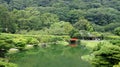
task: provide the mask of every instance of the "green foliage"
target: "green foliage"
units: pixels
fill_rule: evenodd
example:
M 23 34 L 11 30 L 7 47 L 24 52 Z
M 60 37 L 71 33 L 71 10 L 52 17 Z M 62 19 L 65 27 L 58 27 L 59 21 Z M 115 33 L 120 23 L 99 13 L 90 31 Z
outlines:
M 61 41 L 67 41 L 71 38 L 68 36 L 60 36 L 48 35 L 44 35 L 42 36 L 43 35 L 36 37 L 39 42 L 42 43 L 52 42 Z
M 41 18 L 42 25 L 46 27 L 50 27 L 50 25 L 56 22 L 58 22 L 58 16 L 54 14 L 49 13 L 45 13 L 43 14 L 42 14 L 40 18 Z
M 103 26 L 102 27 L 106 30 L 104 31 L 109 31 L 113 33 L 114 33 L 114 29 L 118 27 L 120 27 L 120 23 L 110 23 L 110 24 Z
M 46 27 L 49 28 L 51 25 L 52 24 L 56 22 L 58 22 L 58 18 L 57 15 L 50 13 L 45 13 L 41 14 L 37 9 L 38 8 L 29 7 L 29 8 L 24 9 L 26 10 L 15 10 L 11 13 L 15 14 L 15 17 L 17 18 L 15 18 L 17 22 L 16 21 L 18 28 L 18 32 L 21 30 L 28 30 L 26 31 L 34 30 L 38 30 L 42 29 Z
M 0 10 L 1 8 L 0 13 L 0 27 L 3 33 L 4 32 L 11 33 L 15 33 L 16 31 L 16 25 L 14 21 L 14 16 L 12 16 L 12 15 L 8 10 L 7 8 L 2 5 L 0 5 Z
M 102 36 L 102 33 L 100 32 L 91 32 L 91 34 L 98 37 Z
M 78 21 L 80 17 L 84 17 L 85 13 L 84 11 L 80 10 L 73 10 L 69 11 L 69 12 L 67 16 L 68 20 L 67 18 L 68 22 L 70 22 L 72 24 L 74 24 Z
M 104 39 L 109 40 L 120 40 L 120 36 L 110 35 L 103 35 Z
M 18 67 L 16 64 L 5 62 L 0 61 L 0 67 Z
M 99 45 L 97 48 L 96 50 L 95 48 L 95 52 L 94 50 L 92 54 L 91 55 L 91 59 L 92 57 L 91 63 L 96 67 L 102 67 L 100 66 L 105 67 L 111 67 L 116 64 L 120 61 L 120 54 L 119 50 L 120 52 L 120 47 L 115 45 L 105 44 L 101 44 L 103 45 Z
M 12 37 L 10 36 L 6 36 L 1 34 L 0 37 L 0 57 L 5 57 L 5 56 L 7 52 L 10 48 L 14 47 L 13 40 L 12 42 Z
M 91 9 L 87 11 L 86 18 L 87 19 L 92 22 L 96 23 L 94 24 L 102 25 L 106 25 L 113 22 L 118 22 L 116 21 L 120 22 L 118 21 L 119 17 L 118 17 L 120 14 L 120 12 L 115 9 L 111 8 L 98 8 L 96 9 Z
M 35 38 L 31 37 L 27 37 L 27 44 L 38 44 L 40 42 Z
M 24 10 L 13 10 L 12 13 L 14 14 L 16 22 L 18 27 L 18 32 L 20 30 L 24 30 L 24 29 L 29 31 L 29 30 L 33 29 L 38 29 L 39 25 L 41 24 L 40 20 L 39 16 L 40 18 L 40 12 L 38 11 L 34 8 L 27 8 Z M 37 28 L 35 28 L 35 27 L 36 27 Z
M 0 21 L 0 30 L 1 32 L 14 33 L 19 33 L 22 31 L 27 30 L 27 32 L 31 31 L 31 30 L 35 31 L 39 31 L 39 30 L 43 33 L 49 34 L 48 29 L 55 23 L 61 21 L 68 22 L 72 24 L 74 26 L 75 24 L 75 28 L 79 29 L 83 29 L 85 26 L 86 30 L 85 28 L 84 30 L 91 31 L 99 31 L 101 32 L 110 31 L 110 32 L 114 30 L 115 28 L 120 26 L 119 24 L 120 18 L 120 9 L 119 0 L 113 0 L 115 1 L 109 0 L 89 0 L 91 1 L 85 0 L 50 0 L 46 1 L 42 0 L 19 0 L 0 0 Z M 86 22 L 83 24 L 82 25 L 79 21 L 83 19 L 78 19 L 80 18 L 85 18 L 84 20 L 88 20 L 87 22 L 91 21 L 87 25 Z
M 113 66 L 114 67 L 120 67 L 120 61 L 118 64 Z
M 115 9 L 120 10 L 119 6 L 120 8 L 120 6 L 119 2 L 120 4 L 120 1 L 118 0 L 113 0 L 115 1 L 111 0 L 112 1 L 107 0 L 105 1 L 103 1 L 105 6 L 114 8 Z
M 120 27 L 118 27 L 114 29 L 114 32 L 115 34 L 120 36 Z
M 25 47 L 25 46 L 27 42 L 27 40 L 22 37 L 17 38 L 13 39 L 14 43 L 16 47 L 21 48 Z
M 110 41 L 113 45 L 117 45 L 120 46 L 120 40 L 110 40 Z
M 50 38 L 50 42 L 55 42 L 64 40 L 61 38 L 63 37 L 59 37 L 55 36 L 57 37 L 53 36 Z
M 79 30 L 78 30 L 74 28 L 69 32 L 70 37 L 79 37 L 77 36 L 75 35 L 79 35 Z
M 120 27 L 120 23 L 118 22 L 115 22 L 108 24 L 104 26 L 100 26 L 100 25 L 93 24 L 93 27 L 95 31 L 104 32 L 109 31 L 107 32 L 112 32 L 114 35 L 114 29 L 118 27 Z
M 58 35 L 70 34 L 69 33 L 73 28 L 73 26 L 68 22 L 60 21 L 62 22 L 57 22 L 51 25 L 49 29 L 48 28 L 48 32 L 51 34 Z
M 93 31 L 93 27 L 91 23 L 85 19 L 80 19 L 79 21 L 74 24 L 74 27 L 79 30 L 82 30 Z
M 108 32 L 104 33 L 102 33 L 102 37 L 103 36 L 105 40 L 120 40 L 120 36 L 118 36 Z
M 93 24 L 94 31 L 101 32 L 105 32 L 105 28 L 102 26 L 95 24 Z

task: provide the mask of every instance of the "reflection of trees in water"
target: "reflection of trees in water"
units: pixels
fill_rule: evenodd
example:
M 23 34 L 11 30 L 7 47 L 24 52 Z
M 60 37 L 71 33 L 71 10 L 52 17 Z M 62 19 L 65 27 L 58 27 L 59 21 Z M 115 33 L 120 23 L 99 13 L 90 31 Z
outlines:
M 14 60 L 12 60 L 13 55 L 12 57 L 11 55 L 11 61 L 16 63 L 21 67 L 27 67 L 25 66 L 30 67 L 76 67 L 74 66 L 79 67 L 79 66 L 86 67 L 90 67 L 90 64 L 89 64 L 81 59 L 81 56 L 88 53 L 88 51 L 84 48 L 83 47 L 85 46 L 80 46 L 73 48 L 69 46 L 64 47 L 64 46 L 57 45 L 54 47 L 40 48 L 40 49 L 28 51 L 21 53 L 17 53 L 19 54 L 14 55 Z M 53 44 L 52 46 L 54 46 Z

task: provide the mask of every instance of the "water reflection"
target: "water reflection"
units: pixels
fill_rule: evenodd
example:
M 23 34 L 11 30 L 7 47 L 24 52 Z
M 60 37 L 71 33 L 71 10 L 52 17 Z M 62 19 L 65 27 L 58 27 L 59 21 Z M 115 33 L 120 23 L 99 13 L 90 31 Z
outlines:
M 18 53 L 13 55 L 10 55 L 10 61 L 19 65 L 19 67 L 91 67 L 91 65 L 83 60 L 82 61 L 81 56 L 88 54 L 90 52 L 86 49 L 80 47 L 82 46 L 74 47 L 74 48 L 67 46 L 66 47 L 62 46 L 53 46 L 55 47 L 44 48 L 40 48 L 27 51 Z

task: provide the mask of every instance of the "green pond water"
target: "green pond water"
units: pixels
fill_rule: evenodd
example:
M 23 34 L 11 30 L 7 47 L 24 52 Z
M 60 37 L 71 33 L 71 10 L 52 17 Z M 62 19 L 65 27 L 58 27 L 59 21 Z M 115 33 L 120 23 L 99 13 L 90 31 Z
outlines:
M 27 51 L 20 52 L 16 54 L 15 54 L 9 56 L 10 58 L 10 62 L 12 62 L 18 64 L 19 67 L 91 67 L 91 65 L 87 62 L 82 60 L 81 57 L 82 56 L 88 54 L 89 52 L 88 50 L 80 46 L 78 47 L 72 47 L 68 46 L 70 47 L 66 46 L 68 47 L 58 46 L 53 46 L 55 47 L 43 48 L 39 48 Z

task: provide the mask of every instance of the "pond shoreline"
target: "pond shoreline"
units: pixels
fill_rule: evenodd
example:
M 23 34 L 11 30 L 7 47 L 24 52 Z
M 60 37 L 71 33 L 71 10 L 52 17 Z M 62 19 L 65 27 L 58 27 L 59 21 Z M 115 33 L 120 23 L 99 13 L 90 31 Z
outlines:
M 77 48 L 71 48 L 71 47 L 56 46 L 52 48 L 50 46 L 49 48 L 39 48 L 36 50 L 33 49 L 33 50 L 29 50 L 22 53 L 18 53 L 18 55 L 16 54 L 16 56 L 14 55 L 14 60 L 11 59 L 10 61 L 19 65 L 24 65 L 19 67 L 43 67 L 44 66 L 44 67 L 49 67 L 49 66 L 47 66 L 48 63 L 51 65 L 51 67 L 54 67 L 58 65 L 62 66 L 62 67 L 65 67 L 65 66 L 68 67 L 69 66 L 69 67 L 74 67 L 74 65 L 76 65 L 76 67 L 78 67 L 78 66 L 82 65 L 82 67 L 85 67 L 84 65 L 86 65 L 86 63 L 88 64 L 88 62 L 86 62 L 85 61 L 81 59 L 81 56 L 84 55 L 86 53 L 86 51 L 84 51 L 86 49 L 82 50 L 82 48 L 78 47 Z M 32 63 L 30 66 L 28 64 Z M 22 61 L 26 62 L 25 64 Z M 38 66 L 34 66 L 34 65 L 38 65 Z M 41 63 L 38 63 L 38 62 L 41 62 Z M 39 66 L 39 64 L 42 64 Z M 29 63 L 27 64 L 27 62 Z M 33 64 L 32 62 L 34 62 Z M 70 64 L 71 66 L 69 66 Z M 10 56 L 13 57 L 13 56 Z M 28 66 L 25 65 L 28 65 Z M 40 58 L 40 57 L 42 57 Z M 31 60 L 33 60 L 31 61 Z M 46 60 L 48 60 L 46 61 Z M 67 63 L 65 64 L 65 63 Z M 41 65 L 43 65 L 41 66 Z M 22 57 L 21 56 L 22 56 Z M 61 64 L 61 65 L 60 64 Z M 45 66 L 46 65 L 46 66 Z M 63 65 L 63 66 L 62 65 Z M 90 66 L 89 67 L 90 67 Z

